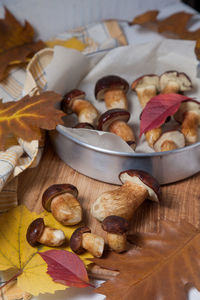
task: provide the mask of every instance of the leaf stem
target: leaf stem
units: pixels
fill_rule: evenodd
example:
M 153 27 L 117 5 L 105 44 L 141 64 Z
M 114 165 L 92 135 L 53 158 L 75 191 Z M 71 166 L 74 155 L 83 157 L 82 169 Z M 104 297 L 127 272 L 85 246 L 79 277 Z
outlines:
M 1 286 L 0 287 L 0 291 L 2 289 L 8 284 L 16 279 L 16 278 L 22 274 L 23 270 L 20 269 L 18 272 L 19 273 L 17 273 L 7 281 Z

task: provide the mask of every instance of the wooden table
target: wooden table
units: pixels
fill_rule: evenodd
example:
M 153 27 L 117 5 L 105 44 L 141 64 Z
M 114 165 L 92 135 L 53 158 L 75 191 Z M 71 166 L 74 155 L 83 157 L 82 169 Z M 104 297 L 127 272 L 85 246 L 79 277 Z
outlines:
M 38 212 L 42 211 L 41 198 L 44 190 L 49 186 L 56 183 L 70 183 L 75 185 L 79 191 L 79 198 L 84 210 L 84 220 L 87 225 L 91 227 L 92 231 L 96 233 L 103 234 L 100 224 L 90 214 L 90 208 L 91 204 L 102 192 L 116 188 L 117 186 L 100 182 L 87 177 L 75 171 L 60 160 L 53 150 L 51 145 L 48 141 L 46 146 L 40 165 L 33 169 L 28 169 L 19 176 L 19 185 L 18 192 L 19 202 L 24 204 L 30 209 Z M 137 210 L 131 224 L 130 234 L 136 231 L 153 231 L 158 229 L 159 219 L 168 219 L 176 222 L 181 219 L 185 219 L 200 229 L 200 172 L 192 177 L 177 183 L 167 185 L 162 187 L 162 199 L 159 204 L 146 200 Z

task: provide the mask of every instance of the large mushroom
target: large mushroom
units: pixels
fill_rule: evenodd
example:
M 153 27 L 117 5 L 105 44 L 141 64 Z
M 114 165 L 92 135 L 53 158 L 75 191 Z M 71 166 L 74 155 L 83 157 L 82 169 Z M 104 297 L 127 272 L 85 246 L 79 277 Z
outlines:
M 158 202 L 160 197 L 160 189 L 159 184 L 156 179 L 146 172 L 139 170 L 131 170 L 133 169 L 124 171 L 119 174 L 119 178 L 122 182 L 122 186 L 114 190 L 108 191 L 103 193 L 96 199 L 92 205 L 91 209 L 91 213 L 93 217 L 102 222 L 105 218 L 111 215 L 119 216 L 124 218 L 128 221 L 131 219 L 136 209 L 140 206 L 143 201 L 147 198 L 153 201 Z
M 97 128 L 98 130 L 107 131 L 111 132 L 119 136 L 133 149 L 135 149 L 136 144 L 135 143 L 135 136 L 133 131 L 129 125 L 127 123 L 130 117 L 130 113 L 126 110 L 122 109 L 119 109 L 115 108 L 117 109 L 112 109 L 107 111 L 100 116 L 98 121 Z
M 95 126 L 97 120 L 99 116 L 99 113 L 92 103 L 89 101 L 84 99 L 85 97 L 85 92 L 75 89 L 69 92 L 64 96 L 62 101 L 61 103 L 61 107 L 64 112 L 68 114 L 75 113 L 77 116 L 80 123 L 84 122 L 89 123 Z
M 170 130 L 165 132 L 164 132 L 154 144 L 154 149 L 156 152 L 160 152 L 173 150 L 179 148 L 181 148 L 185 146 L 185 139 L 183 134 L 178 130 Z
M 77 201 L 78 192 L 77 188 L 73 185 L 69 184 L 54 184 L 47 188 L 44 192 L 42 198 L 42 204 L 44 209 L 50 212 L 51 212 L 55 219 L 64 225 L 74 225 L 79 223 L 82 219 L 82 209 L 78 200 Z
M 181 130 L 185 137 L 186 141 L 187 144 L 191 144 L 197 142 L 198 136 L 198 128 L 200 125 L 200 102 L 191 99 L 183 102 L 181 104 L 178 111 L 174 114 L 174 117 L 176 121 L 182 124 L 181 126 Z
M 128 109 L 128 105 L 126 95 L 127 91 L 128 93 L 129 86 L 128 82 L 124 79 L 119 76 L 115 75 L 110 75 L 102 77 L 98 80 L 95 86 L 95 96 L 97 100 L 104 100 L 106 105 L 107 109 L 120 108 L 124 109 Z
M 192 88 L 192 83 L 190 79 L 184 72 L 171 71 L 167 71 L 160 75 L 159 83 L 160 85 L 160 92 L 163 93 L 180 93 L 191 90 Z

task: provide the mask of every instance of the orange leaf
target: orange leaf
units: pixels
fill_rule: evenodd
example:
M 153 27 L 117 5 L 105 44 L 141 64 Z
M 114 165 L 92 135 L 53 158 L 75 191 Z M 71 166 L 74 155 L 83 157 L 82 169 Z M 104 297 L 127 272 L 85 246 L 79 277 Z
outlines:
M 150 22 L 156 21 L 157 16 L 159 13 L 159 11 L 157 10 L 150 10 L 140 15 L 135 17 L 129 24 L 129 25 L 133 25 L 137 24 L 140 25 L 145 23 Z
M 200 231 L 184 220 L 180 224 L 168 221 L 161 221 L 160 233 L 144 233 L 136 237 L 140 244 L 140 247 L 133 247 L 127 252 L 120 254 L 112 252 L 106 258 L 96 259 L 91 259 L 101 267 L 114 270 L 118 270 L 120 274 L 105 283 L 100 287 L 96 289 L 96 292 L 106 295 L 108 300 L 127 300 L 134 299 L 147 300 L 188 300 L 187 291 L 188 286 L 195 287 L 200 291 L 200 274 L 199 270 L 200 260 Z
M 4 150 L 7 137 L 11 134 L 17 137 L 19 137 L 27 141 L 40 138 L 40 132 L 39 128 L 50 130 L 55 129 L 56 125 L 64 123 L 61 119 L 65 114 L 61 111 L 54 108 L 55 103 L 61 102 L 62 96 L 54 92 L 45 92 L 37 96 L 30 97 L 28 95 L 16 102 L 12 102 L 2 103 L 2 99 L 0 102 L 0 150 Z
M 33 42 L 34 34 L 34 30 L 32 26 L 26 20 L 24 26 L 21 25 L 6 7 L 5 9 L 5 18 L 0 20 L 0 81 L 5 75 L 6 69 L 10 62 L 17 60 L 18 61 L 24 62 L 26 57 L 27 57 L 44 47 L 44 43 L 41 41 L 37 42 Z

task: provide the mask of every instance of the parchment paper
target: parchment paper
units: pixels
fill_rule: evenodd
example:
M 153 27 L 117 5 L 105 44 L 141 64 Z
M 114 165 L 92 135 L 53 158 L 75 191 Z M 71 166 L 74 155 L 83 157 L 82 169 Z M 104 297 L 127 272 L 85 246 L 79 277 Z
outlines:
M 159 75 L 169 70 L 175 70 L 179 72 L 184 72 L 192 79 L 193 89 L 186 94 L 199 100 L 200 92 L 200 82 L 196 75 L 196 71 L 197 61 L 194 52 L 195 42 L 191 41 L 173 40 L 168 39 L 166 40 L 153 42 L 137 45 L 125 46 L 116 48 L 108 52 L 101 51 L 100 55 L 89 55 L 84 57 L 82 54 L 74 50 L 65 49 L 64 53 L 56 46 L 54 56 L 56 61 L 55 65 L 54 57 L 47 70 L 47 78 L 51 78 L 48 84 L 48 89 L 53 89 L 64 95 L 68 91 L 76 87 L 86 92 L 86 98 L 92 102 L 101 114 L 107 110 L 105 104 L 96 100 L 94 94 L 94 89 L 96 81 L 100 78 L 106 75 L 113 74 L 118 75 L 124 78 L 131 84 L 137 77 L 147 74 L 155 74 Z M 153 152 L 145 140 L 144 136 L 139 140 L 139 117 L 141 112 L 141 108 L 137 96 L 133 91 L 129 90 L 127 95 L 131 117 L 128 124 L 134 129 L 137 141 L 136 152 Z M 76 117 L 65 117 L 66 125 L 62 129 L 72 135 L 76 132 L 74 136 L 81 135 L 81 140 L 90 143 L 91 139 L 91 134 L 88 135 L 88 130 L 73 129 L 73 130 L 67 128 L 77 122 Z M 112 150 L 116 150 L 116 139 L 113 134 L 109 134 L 108 139 L 105 132 L 105 140 L 109 140 L 109 146 L 104 142 L 104 147 Z M 101 145 L 102 133 L 100 134 L 92 134 L 94 139 L 94 145 Z M 117 140 L 117 151 L 126 151 L 124 141 Z M 63 65 L 63 60 L 66 64 L 67 72 L 62 76 L 58 71 L 59 65 Z M 132 152 L 129 146 L 127 152 Z M 54 83 L 60 81 L 55 87 Z M 71 84 L 65 84 L 69 80 Z

